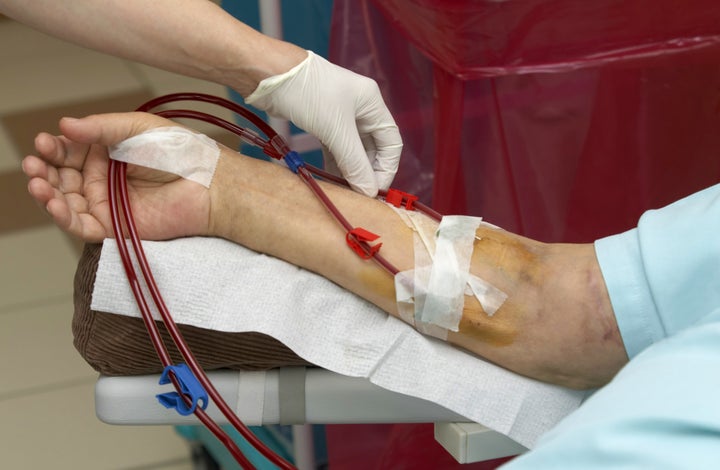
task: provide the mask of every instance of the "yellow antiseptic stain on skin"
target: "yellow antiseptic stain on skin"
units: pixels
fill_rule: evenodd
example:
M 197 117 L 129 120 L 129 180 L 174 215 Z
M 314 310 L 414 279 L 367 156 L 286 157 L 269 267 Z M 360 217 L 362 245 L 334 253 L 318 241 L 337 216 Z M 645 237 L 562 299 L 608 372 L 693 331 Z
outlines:
M 517 296 L 517 290 L 522 284 L 536 282 L 539 274 L 533 271 L 537 265 L 537 256 L 521 238 L 500 229 L 481 227 L 475 234 L 479 237 L 475 239 L 471 272 L 504 292 L 508 297 L 504 304 L 491 316 L 486 313 L 476 298 L 467 296 L 457 334 L 471 340 L 480 342 L 493 346 L 507 346 L 513 344 L 523 326 L 525 317 L 521 303 Z
M 397 310 L 396 305 L 396 295 L 394 279 L 389 273 L 375 266 L 360 270 L 357 275 L 360 283 L 365 294 L 360 294 L 366 299 L 377 305 L 384 310 L 394 314 Z
M 518 321 L 513 312 L 513 307 L 504 305 L 492 316 L 487 315 L 478 301 L 475 297 L 466 296 L 458 333 L 474 341 L 478 341 L 493 346 L 506 346 L 512 344 L 518 332 Z M 393 279 L 384 272 L 376 269 L 362 270 L 358 275 L 361 282 L 373 298 L 369 299 L 378 305 L 387 304 L 390 312 L 396 313 L 396 294 Z
M 478 238 L 474 244 L 473 258 L 471 272 L 506 293 L 509 299 L 492 315 L 488 315 L 474 296 L 466 296 L 462 315 L 457 332 L 450 334 L 454 337 L 452 342 L 465 343 L 480 343 L 494 347 L 502 347 L 514 344 L 525 322 L 524 306 L 521 299 L 516 293 L 520 285 L 539 282 L 542 273 L 535 272 L 537 264 L 537 255 L 524 239 L 500 229 L 481 227 L 477 232 Z M 376 265 L 359 271 L 357 275 L 364 292 L 362 296 L 389 312 L 396 315 L 397 309 L 394 279 Z
M 458 326 L 458 333 L 470 339 L 478 341 L 494 346 L 507 346 L 513 343 L 518 333 L 518 329 L 517 320 L 513 318 L 509 313 L 511 309 L 508 309 L 503 306 L 492 316 L 488 316 L 482 308 L 476 298 L 472 297 L 466 296 L 465 304 L 461 320 Z

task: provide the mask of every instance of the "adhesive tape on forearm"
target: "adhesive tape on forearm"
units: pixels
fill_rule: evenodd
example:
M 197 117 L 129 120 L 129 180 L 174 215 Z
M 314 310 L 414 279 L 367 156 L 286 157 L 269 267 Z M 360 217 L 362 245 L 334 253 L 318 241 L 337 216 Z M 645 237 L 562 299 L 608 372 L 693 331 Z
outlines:
M 429 219 L 422 214 L 414 211 L 409 211 L 389 205 L 407 226 L 413 230 L 414 260 L 416 269 L 400 272 L 395 277 L 396 301 L 399 315 L 402 320 L 411 325 L 415 326 L 416 310 L 423 304 L 425 290 L 421 279 L 419 279 L 421 269 L 425 269 L 428 273 L 432 262 L 431 252 L 423 239 L 432 239 L 432 251 L 434 251 L 434 233 L 437 228 L 437 223 Z M 428 232 L 423 234 L 421 231 Z
M 447 339 L 448 330 L 432 324 L 424 323 L 416 323 L 415 318 L 419 310 L 421 310 L 426 297 L 426 286 L 430 271 L 429 265 L 428 267 L 410 270 L 398 273 L 395 277 L 395 282 L 397 306 L 399 315 L 402 320 L 416 328 L 421 333 L 438 338 L 443 340 Z
M 421 213 L 398 208 L 389 205 L 413 232 L 415 268 L 398 274 L 395 279 L 397 307 L 400 318 L 425 334 L 443 339 L 447 339 L 448 329 L 436 323 L 436 315 L 426 309 L 426 303 L 430 286 L 430 280 L 434 267 L 437 240 L 443 237 L 446 244 L 453 234 L 453 230 L 439 230 L 438 223 Z M 455 299 L 457 304 L 464 305 L 464 295 L 475 297 L 487 315 L 492 316 L 507 299 L 507 295 L 502 291 L 483 279 L 469 273 L 474 240 L 479 238 L 474 234 L 478 226 L 483 225 L 497 229 L 498 228 L 477 218 L 462 217 L 465 231 L 464 235 L 451 243 L 461 242 L 462 247 L 454 253 L 465 260 L 456 266 L 462 266 L 467 274 L 467 281 L 461 292 L 459 283 Z M 444 301 L 434 294 L 431 306 L 439 312 L 451 305 L 450 301 Z M 451 324 L 456 328 L 462 316 L 462 307 L 454 312 Z M 459 220 L 448 219 L 445 224 L 451 223 L 460 229 Z M 441 255 L 440 265 L 447 264 Z
M 395 283 L 396 301 L 399 317 L 407 323 L 414 326 L 415 322 L 414 323 L 415 312 L 414 273 L 413 269 L 408 271 L 400 272 L 395 276 Z
M 416 323 L 415 319 L 422 309 L 426 296 L 426 289 L 432 263 L 432 254 L 435 248 L 434 235 L 437 229 L 437 222 L 418 212 L 399 209 L 390 205 L 409 228 L 413 230 L 415 269 L 398 273 L 395 278 L 396 299 L 399 317 L 407 323 L 413 326 L 421 333 L 443 340 L 447 340 L 447 330 L 431 324 Z
M 485 313 L 489 316 L 493 316 L 507 298 L 507 294 L 486 281 L 471 274 L 468 279 L 468 286 L 470 291 L 470 295 L 474 295 L 482 307 Z
M 468 282 L 470 265 L 476 231 L 482 220 L 477 217 L 455 216 L 445 216 L 439 226 L 434 257 L 424 307 L 415 321 L 426 323 L 430 323 L 452 331 L 457 331 L 462 315 L 464 304 L 465 288 Z
M 429 322 L 422 321 L 421 314 L 425 307 L 428 295 L 428 287 L 432 269 L 430 264 L 425 266 L 416 266 L 414 273 L 415 316 L 415 328 L 421 333 L 438 338 L 446 341 L 448 333 L 447 329 L 439 325 Z
M 209 187 L 212 180 L 220 153 L 220 149 L 215 141 L 206 136 L 181 127 L 159 127 L 125 140 L 111 147 L 109 151 L 111 159 L 171 173 Z

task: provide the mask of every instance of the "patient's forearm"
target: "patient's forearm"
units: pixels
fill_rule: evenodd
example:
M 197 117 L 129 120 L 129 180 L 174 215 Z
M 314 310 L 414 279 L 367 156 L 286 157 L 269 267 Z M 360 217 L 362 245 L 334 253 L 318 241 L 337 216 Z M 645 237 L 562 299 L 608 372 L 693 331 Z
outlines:
M 377 267 L 374 262 L 360 259 L 346 244 L 344 230 L 330 215 L 300 178 L 283 167 L 254 159 L 224 154 L 219 163 L 211 190 L 211 234 L 231 240 L 260 252 L 267 253 L 322 275 L 369 300 L 388 312 L 395 312 L 395 301 L 392 277 Z M 412 234 L 402 221 L 384 203 L 334 185 L 320 183 L 330 198 L 350 222 L 382 236 L 382 254 L 401 270 L 411 268 L 413 263 Z
M 478 230 L 470 271 L 506 293 L 509 297 L 493 316 L 488 316 L 474 298 L 466 296 L 465 308 L 458 333 L 450 332 L 448 341 L 521 374 L 547 381 L 575 387 L 591 387 L 606 383 L 627 360 L 594 253 L 592 245 L 548 245 L 520 237 L 498 229 L 484 227 Z M 211 190 L 210 233 L 286 260 L 322 275 L 377 305 L 391 314 L 397 315 L 393 277 L 373 262 L 360 259 L 346 245 L 344 231 L 297 176 L 277 165 L 238 156 L 227 150 L 221 158 Z M 412 232 L 390 207 L 381 202 L 327 183 L 323 189 L 352 224 L 381 235 L 381 253 L 401 271 L 414 268 Z

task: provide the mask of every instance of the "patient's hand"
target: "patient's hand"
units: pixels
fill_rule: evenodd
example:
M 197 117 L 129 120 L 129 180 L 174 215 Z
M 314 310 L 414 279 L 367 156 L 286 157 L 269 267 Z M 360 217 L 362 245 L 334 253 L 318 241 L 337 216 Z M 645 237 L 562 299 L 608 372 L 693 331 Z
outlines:
M 108 164 L 107 147 L 152 128 L 176 124 L 157 116 L 143 113 L 94 115 L 81 119 L 63 118 L 60 123 L 62 137 L 41 133 L 35 139 L 36 155 L 26 156 L 21 167 L 30 179 L 28 189 L 33 198 L 44 207 L 61 229 L 88 242 L 97 242 L 113 236 L 107 188 Z M 136 226 L 141 238 L 158 240 L 195 235 L 203 235 L 207 232 L 210 202 L 209 191 L 201 185 L 170 174 L 128 164 L 128 190 Z

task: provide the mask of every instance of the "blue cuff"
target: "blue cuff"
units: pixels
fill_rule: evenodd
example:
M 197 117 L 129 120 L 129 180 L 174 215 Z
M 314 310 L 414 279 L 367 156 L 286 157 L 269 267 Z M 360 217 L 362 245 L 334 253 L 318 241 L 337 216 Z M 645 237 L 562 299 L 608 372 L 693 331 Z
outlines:
M 634 229 L 624 233 L 597 240 L 595 246 L 596 255 L 607 287 L 618 325 L 628 356 L 632 358 L 649 346 L 665 336 L 664 328 L 659 318 L 656 306 L 647 279 L 642 261 L 637 231 Z
M 596 241 L 595 250 L 627 352 L 631 358 L 656 341 L 692 326 L 720 305 L 720 222 L 720 184 L 687 197 L 661 209 L 648 211 L 641 218 L 636 229 Z

